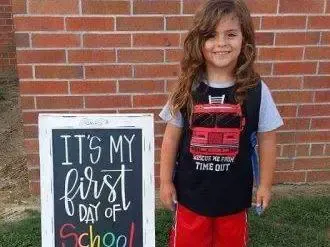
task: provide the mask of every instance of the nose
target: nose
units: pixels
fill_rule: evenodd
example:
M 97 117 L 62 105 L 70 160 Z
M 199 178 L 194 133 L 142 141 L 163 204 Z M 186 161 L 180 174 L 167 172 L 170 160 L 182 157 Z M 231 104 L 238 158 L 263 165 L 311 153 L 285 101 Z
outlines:
M 227 40 L 225 35 L 221 34 L 219 35 L 218 35 L 217 39 L 216 39 L 218 47 L 219 46 L 223 46 L 227 44 Z

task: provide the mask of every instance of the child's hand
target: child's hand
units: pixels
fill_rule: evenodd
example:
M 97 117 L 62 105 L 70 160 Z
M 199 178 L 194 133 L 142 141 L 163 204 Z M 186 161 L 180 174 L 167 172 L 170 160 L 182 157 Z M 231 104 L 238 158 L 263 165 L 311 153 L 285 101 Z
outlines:
M 261 206 L 263 211 L 264 210 L 269 206 L 269 205 L 271 198 L 271 188 L 263 187 L 264 186 L 259 186 L 259 187 L 256 194 L 256 206 L 259 207 Z
M 171 182 L 161 182 L 160 189 L 160 197 L 161 201 L 167 209 L 169 209 L 173 211 L 175 210 L 175 205 L 177 202 L 176 191 L 173 183 Z

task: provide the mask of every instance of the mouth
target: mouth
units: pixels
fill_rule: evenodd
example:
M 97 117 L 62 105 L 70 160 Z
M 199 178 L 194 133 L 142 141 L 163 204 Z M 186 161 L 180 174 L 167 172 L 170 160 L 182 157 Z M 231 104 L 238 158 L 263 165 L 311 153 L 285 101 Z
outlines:
M 222 51 L 220 52 L 213 52 L 213 54 L 218 55 L 224 55 L 230 53 L 230 51 Z

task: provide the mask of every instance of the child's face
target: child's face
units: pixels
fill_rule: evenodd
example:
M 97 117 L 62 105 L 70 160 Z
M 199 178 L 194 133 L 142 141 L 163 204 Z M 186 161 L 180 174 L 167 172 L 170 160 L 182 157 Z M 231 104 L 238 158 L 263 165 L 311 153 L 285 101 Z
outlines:
M 214 35 L 206 41 L 204 46 L 202 50 L 205 60 L 207 67 L 211 66 L 212 68 L 217 69 L 224 69 L 227 71 L 233 71 L 236 65 L 238 57 L 240 53 L 243 39 L 240 25 L 239 20 L 234 14 L 229 14 L 221 18 L 221 19 L 217 25 Z

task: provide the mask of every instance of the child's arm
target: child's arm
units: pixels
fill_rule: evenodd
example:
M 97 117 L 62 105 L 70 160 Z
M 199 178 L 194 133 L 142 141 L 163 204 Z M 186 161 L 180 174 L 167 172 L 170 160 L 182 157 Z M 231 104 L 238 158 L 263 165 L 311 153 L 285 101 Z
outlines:
M 259 153 L 260 163 L 260 184 L 257 191 L 257 205 L 262 205 L 263 210 L 268 207 L 271 197 L 271 190 L 276 162 L 276 131 L 269 131 L 267 132 L 258 132 Z
M 172 177 L 176 159 L 179 143 L 180 137 L 182 132 L 182 128 L 176 126 L 170 123 L 168 123 L 165 130 L 161 151 L 160 168 L 160 198 L 165 207 L 169 209 L 174 210 L 173 203 L 176 199 L 176 193 Z

